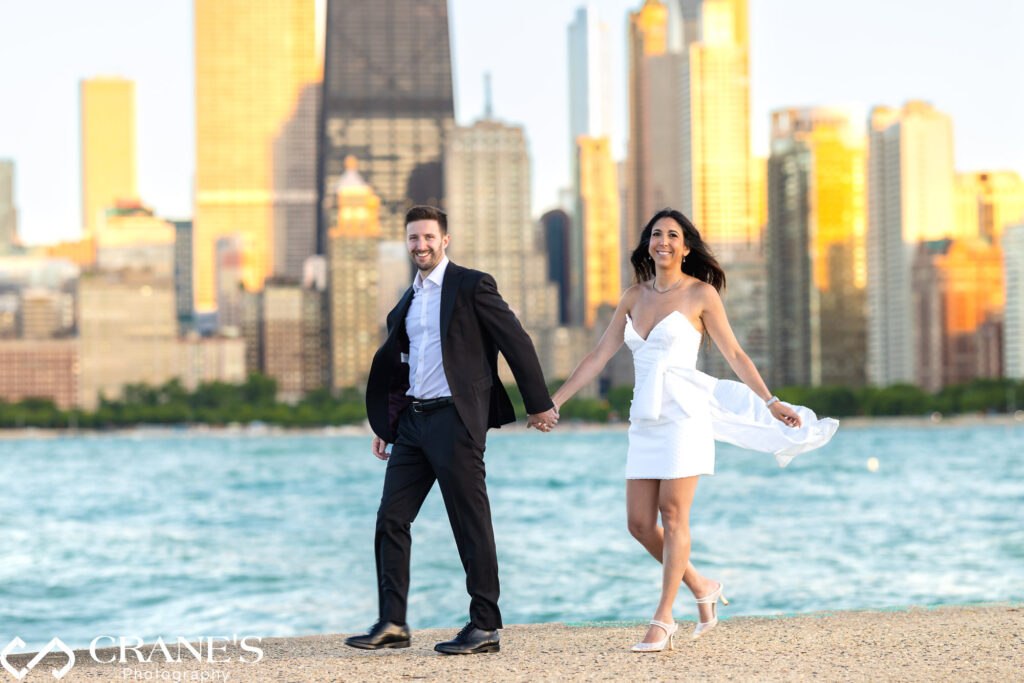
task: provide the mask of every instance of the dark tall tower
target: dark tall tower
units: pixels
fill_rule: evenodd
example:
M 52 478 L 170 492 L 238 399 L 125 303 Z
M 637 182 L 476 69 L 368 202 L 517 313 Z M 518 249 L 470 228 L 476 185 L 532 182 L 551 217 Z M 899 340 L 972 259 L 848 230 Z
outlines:
M 569 276 L 571 255 L 572 221 L 568 214 L 559 208 L 544 213 L 540 219 L 545 238 L 548 256 L 548 280 L 557 284 L 559 304 L 559 322 L 564 325 L 572 322 L 570 314 L 572 296 L 579 296 L 580 292 L 574 292 Z
M 408 207 L 419 202 L 444 206 L 443 157 L 445 133 L 455 124 L 447 0 L 328 0 L 319 160 L 319 187 L 320 211 L 318 253 L 325 253 L 327 227 L 336 224 L 336 198 L 333 188 L 345 169 L 345 157 L 356 157 L 360 173 L 380 198 L 381 237 L 386 240 L 405 240 L 404 213 Z

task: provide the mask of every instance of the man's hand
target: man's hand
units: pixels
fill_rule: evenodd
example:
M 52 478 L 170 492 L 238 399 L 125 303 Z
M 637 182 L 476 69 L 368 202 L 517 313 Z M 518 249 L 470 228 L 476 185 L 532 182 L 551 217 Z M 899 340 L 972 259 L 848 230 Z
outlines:
M 558 412 L 556 408 L 552 408 L 547 411 L 541 413 L 528 415 L 527 428 L 535 428 L 542 432 L 550 432 L 558 422 Z
M 375 436 L 372 442 L 372 450 L 374 455 L 381 460 L 387 460 L 391 454 L 387 450 L 388 444 L 379 437 Z

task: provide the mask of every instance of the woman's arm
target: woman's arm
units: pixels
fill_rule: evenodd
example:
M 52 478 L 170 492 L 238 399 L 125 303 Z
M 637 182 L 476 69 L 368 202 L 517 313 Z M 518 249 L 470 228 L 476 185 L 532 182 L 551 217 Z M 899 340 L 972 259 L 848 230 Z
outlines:
M 560 408 L 565 402 L 597 376 L 623 343 L 626 318 L 626 314 L 630 309 L 638 291 L 635 284 L 624 292 L 609 324 L 597 345 L 588 355 L 584 357 L 565 382 L 552 396 L 556 409 Z
M 701 317 L 710 336 L 737 376 L 742 381 L 757 395 L 764 401 L 770 400 L 772 395 L 755 366 L 740 346 L 728 321 L 721 298 L 717 290 L 709 284 L 702 284 L 701 299 L 703 307 Z M 788 406 L 776 400 L 769 408 L 774 417 L 791 426 L 800 426 L 800 417 Z

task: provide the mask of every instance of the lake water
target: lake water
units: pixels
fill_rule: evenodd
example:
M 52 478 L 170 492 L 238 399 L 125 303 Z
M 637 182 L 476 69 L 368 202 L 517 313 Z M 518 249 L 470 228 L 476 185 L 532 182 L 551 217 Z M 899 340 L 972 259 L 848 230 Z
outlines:
M 72 647 L 86 647 L 96 635 L 136 635 L 146 639 L 246 634 L 264 637 L 362 631 L 377 617 L 372 535 L 385 464 L 370 455 L 368 437 L 288 436 L 94 436 L 0 442 L 0 642 L 18 636 L 37 648 L 56 636 Z M 691 516 L 694 561 L 701 570 L 724 583 L 731 604 L 722 615 L 750 615 L 817 610 L 1024 599 L 1024 426 L 938 427 L 841 429 L 826 448 L 797 457 L 787 469 L 777 468 L 772 457 L 719 444 L 716 476 L 701 478 Z M 504 623 L 648 619 L 658 599 L 661 567 L 627 534 L 624 511 L 624 430 L 543 433 L 491 431 L 485 460 L 499 557 Z M 414 525 L 409 623 L 414 628 L 461 626 L 468 614 L 464 576 L 436 485 Z M 676 604 L 679 618 L 694 617 L 695 607 L 682 592 Z M 880 462 L 874 473 L 865 465 L 872 456 Z

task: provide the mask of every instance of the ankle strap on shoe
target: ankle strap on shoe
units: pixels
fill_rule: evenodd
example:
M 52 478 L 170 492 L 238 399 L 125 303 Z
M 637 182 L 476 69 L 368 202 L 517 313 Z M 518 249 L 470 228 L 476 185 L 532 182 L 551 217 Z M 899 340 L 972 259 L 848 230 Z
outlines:
M 664 629 L 668 633 L 676 624 L 669 624 L 656 620 L 651 619 L 650 624 L 655 625 L 660 627 Z
M 720 584 L 718 589 L 706 596 L 696 599 L 696 603 L 699 604 L 713 603 L 717 601 L 721 595 L 723 586 Z

